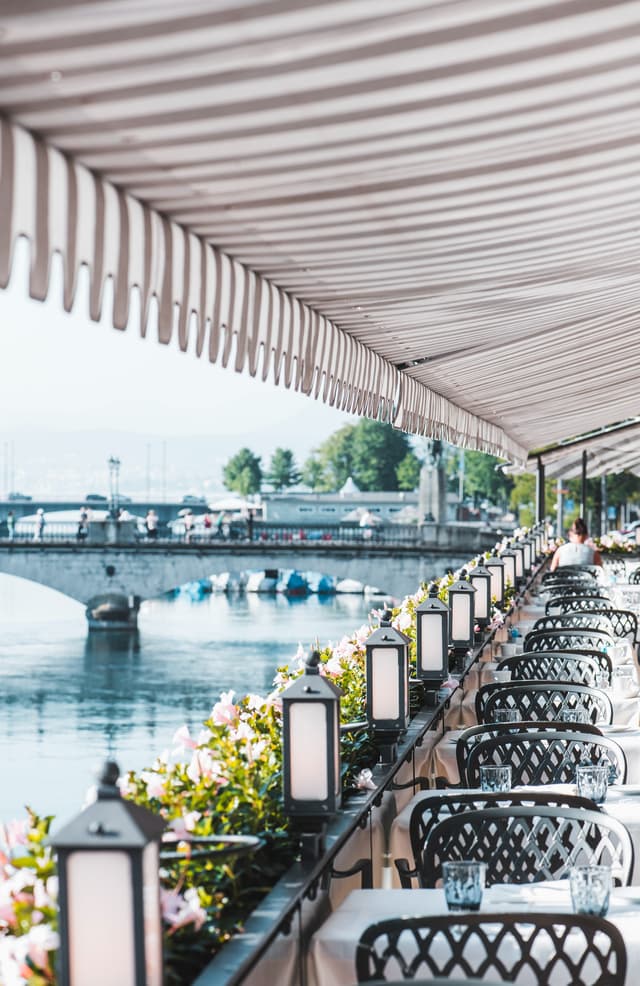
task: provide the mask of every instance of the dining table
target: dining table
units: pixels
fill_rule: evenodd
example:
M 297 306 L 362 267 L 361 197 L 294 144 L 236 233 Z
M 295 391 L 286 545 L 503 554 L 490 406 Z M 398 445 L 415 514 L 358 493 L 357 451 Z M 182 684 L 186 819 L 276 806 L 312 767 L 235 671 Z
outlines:
M 448 913 L 444 893 L 441 889 L 354 890 L 333 913 L 311 939 L 307 966 L 308 986 L 353 986 L 356 982 L 355 955 L 358 939 L 368 926 L 385 918 L 442 915 Z M 480 910 L 485 913 L 546 911 L 550 913 L 572 913 L 568 879 L 530 884 L 497 884 L 485 889 Z M 627 975 L 624 986 L 637 986 L 640 963 L 640 891 L 637 886 L 613 889 L 607 919 L 618 928 L 624 939 L 627 952 Z M 550 981 L 549 986 L 566 986 L 567 978 Z M 429 979 L 429 973 L 421 968 L 419 977 Z M 388 973 L 388 978 L 394 978 L 392 968 Z M 455 924 L 455 915 L 451 914 L 451 921 Z
M 632 885 L 640 889 L 640 784 L 609 785 L 606 801 L 599 808 L 622 823 L 629 829 L 634 849 L 634 866 L 631 879 Z M 391 866 L 390 884 L 397 889 L 401 886 L 395 862 L 399 859 L 407 859 L 412 869 L 414 864 L 410 836 L 410 819 L 416 805 L 428 803 L 429 798 L 442 796 L 442 791 L 426 790 L 417 794 L 395 818 L 390 830 L 388 855 Z M 546 791 L 550 793 L 577 795 L 576 786 L 571 784 L 549 784 L 545 785 L 517 786 L 513 790 L 518 793 Z M 478 789 L 456 789 L 456 794 L 475 794 L 482 803 L 483 792 Z M 417 880 L 413 879 L 413 885 L 418 887 Z M 640 890 L 636 891 L 640 898 Z

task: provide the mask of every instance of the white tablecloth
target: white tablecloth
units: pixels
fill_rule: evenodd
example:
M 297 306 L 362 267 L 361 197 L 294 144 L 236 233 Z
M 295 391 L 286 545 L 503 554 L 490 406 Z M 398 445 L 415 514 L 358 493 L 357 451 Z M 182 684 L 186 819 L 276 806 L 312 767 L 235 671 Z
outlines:
M 640 785 L 612 785 L 609 789 L 607 799 L 602 808 L 608 814 L 622 822 L 628 828 L 634 845 L 635 859 L 632 881 L 633 886 L 640 886 Z M 414 864 L 409 833 L 411 813 L 419 802 L 444 793 L 436 791 L 423 791 L 415 797 L 395 819 L 391 828 L 389 848 L 392 868 L 392 882 L 394 887 L 401 887 L 395 864 L 395 859 L 407 859 L 411 868 Z M 575 785 L 549 785 L 545 787 L 532 786 L 530 790 L 535 791 L 544 790 L 576 794 Z M 477 789 L 472 791 L 482 800 L 482 792 Z M 518 788 L 519 791 L 526 791 L 526 788 Z
M 309 959 L 309 986 L 352 986 L 356 982 L 355 967 L 355 950 L 360 935 L 369 925 L 386 917 L 433 915 L 447 913 L 443 890 L 382 890 L 353 892 L 312 938 Z M 571 912 L 568 881 L 555 882 L 525 886 L 501 885 L 487 888 L 482 903 L 482 912 L 497 912 L 532 911 Z M 640 896 L 637 889 L 621 888 L 614 891 L 607 919 L 617 926 L 624 938 L 627 951 L 627 985 L 637 986 L 640 963 Z M 560 979 L 551 986 L 566 986 L 566 978 L 563 984 Z M 419 969 L 421 977 L 429 978 L 428 972 Z

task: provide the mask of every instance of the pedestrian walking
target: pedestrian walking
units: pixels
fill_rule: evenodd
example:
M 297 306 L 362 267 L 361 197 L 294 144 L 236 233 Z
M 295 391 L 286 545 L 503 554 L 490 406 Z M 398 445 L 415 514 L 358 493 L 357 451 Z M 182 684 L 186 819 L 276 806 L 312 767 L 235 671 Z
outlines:
M 87 538 L 88 532 L 88 510 L 83 506 L 80 511 L 79 520 L 77 531 L 77 540 L 82 542 Z
M 184 516 L 185 542 L 190 543 L 193 535 L 194 521 L 194 516 L 192 511 L 188 511 Z
M 34 540 L 42 540 L 45 526 L 45 519 L 44 512 L 43 508 L 38 508 L 36 516 L 35 528 L 34 535 Z
M 15 516 L 13 511 L 9 510 L 6 520 L 7 526 L 8 536 L 9 540 L 13 540 L 15 535 Z
M 158 517 L 156 511 L 152 508 L 150 508 L 147 513 L 145 520 L 146 531 L 148 538 L 153 540 L 157 539 L 158 533 Z

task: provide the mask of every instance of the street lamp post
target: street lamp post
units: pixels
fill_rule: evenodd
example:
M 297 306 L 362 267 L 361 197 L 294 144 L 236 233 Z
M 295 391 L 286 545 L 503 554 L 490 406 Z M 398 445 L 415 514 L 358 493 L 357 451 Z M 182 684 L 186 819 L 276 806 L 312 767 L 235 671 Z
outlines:
M 110 483 L 110 511 L 111 515 L 114 519 L 118 517 L 119 501 L 119 473 L 121 462 L 119 458 L 111 455 L 108 460 Z

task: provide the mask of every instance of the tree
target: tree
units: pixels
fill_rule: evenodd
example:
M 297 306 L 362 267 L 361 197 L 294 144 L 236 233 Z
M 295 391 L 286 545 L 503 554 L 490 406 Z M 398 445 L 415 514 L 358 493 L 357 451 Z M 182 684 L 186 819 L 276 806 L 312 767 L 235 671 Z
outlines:
M 502 461 L 494 456 L 478 451 L 465 450 L 464 457 L 464 495 L 472 498 L 477 506 L 481 500 L 486 499 L 495 504 L 505 505 L 508 501 L 513 484 L 511 477 L 505 475 L 500 468 L 496 468 Z
M 271 458 L 269 471 L 266 477 L 267 481 L 272 485 L 275 490 L 279 492 L 284 489 L 294 486 L 300 482 L 301 475 L 296 467 L 293 452 L 289 449 L 277 447 Z
M 262 479 L 261 459 L 247 448 L 243 448 L 230 459 L 223 469 L 223 481 L 226 488 L 245 496 L 259 492 L 261 487 Z
M 399 490 L 414 491 L 419 486 L 420 478 L 421 464 L 415 453 L 410 452 L 401 460 L 396 469 L 396 477 Z
M 312 455 L 304 463 L 302 474 L 302 482 L 314 492 L 321 490 L 324 472 L 324 467 L 316 455 Z
M 397 468 L 404 459 L 415 458 L 415 468 L 419 474 L 420 463 L 411 448 L 409 437 L 390 425 L 362 418 L 356 425 L 346 425 L 334 433 L 317 449 L 305 465 L 305 481 L 315 489 L 326 492 L 339 490 L 350 476 L 362 491 L 393 491 L 398 489 Z M 404 475 L 410 467 L 408 461 L 403 469 Z M 314 480 L 313 485 L 309 481 L 310 477 Z

